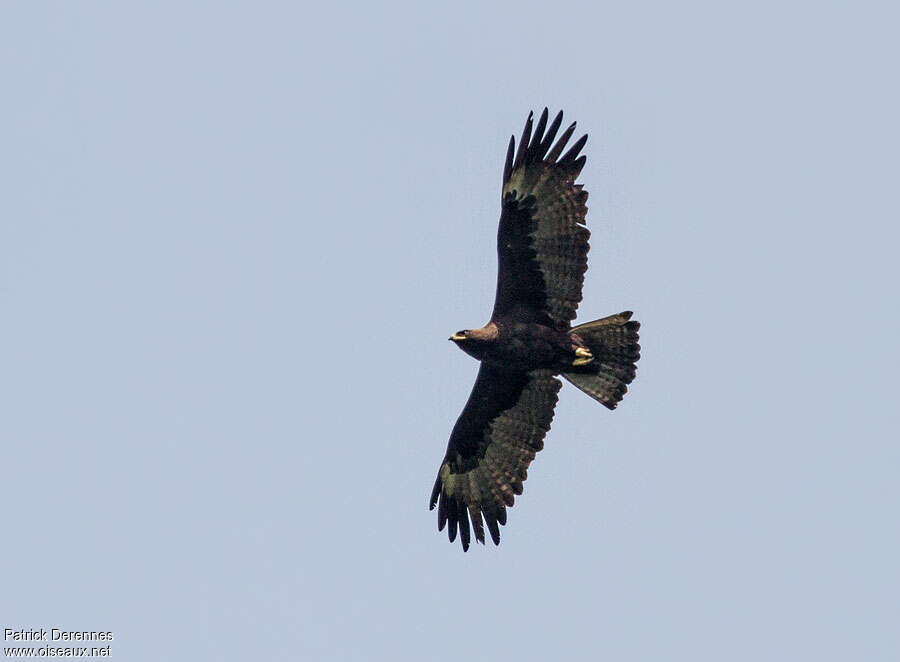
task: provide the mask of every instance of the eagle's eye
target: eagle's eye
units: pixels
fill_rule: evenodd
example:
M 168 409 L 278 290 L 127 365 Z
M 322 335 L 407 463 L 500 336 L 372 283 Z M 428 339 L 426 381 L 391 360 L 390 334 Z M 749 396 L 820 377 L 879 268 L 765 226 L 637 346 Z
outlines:
M 467 330 L 462 330 L 457 332 L 457 335 L 463 336 L 465 337 L 467 333 Z

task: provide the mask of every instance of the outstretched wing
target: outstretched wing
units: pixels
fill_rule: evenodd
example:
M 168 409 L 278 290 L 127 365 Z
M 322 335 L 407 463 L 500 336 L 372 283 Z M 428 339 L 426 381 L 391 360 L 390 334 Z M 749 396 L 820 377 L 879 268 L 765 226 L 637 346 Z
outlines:
M 587 135 L 582 136 L 564 155 L 559 157 L 577 126 L 573 122 L 550 149 L 562 121 L 561 111 L 547 129 L 548 114 L 546 107 L 532 132 L 533 114 L 529 115 L 516 153 L 514 136 L 510 141 L 503 177 L 502 210 L 498 233 L 498 282 L 492 319 L 504 318 L 546 324 L 562 330 L 568 329 L 582 297 L 582 287 L 587 264 L 589 232 L 585 226 L 587 192 L 574 182 L 585 164 L 585 156 L 577 156 L 587 141 Z
M 514 504 L 514 496 L 522 493 L 522 482 L 527 478 L 527 468 L 537 452 L 543 448 L 543 439 L 550 426 L 561 383 L 550 371 L 510 372 L 483 363 L 470 396 L 453 430 L 430 500 L 431 510 L 438 504 L 438 531 L 449 523 L 449 539 L 453 543 L 459 530 L 463 549 L 467 550 L 470 543 L 470 520 L 477 541 L 485 543 L 483 519 L 495 544 L 500 544 L 499 525 L 506 525 L 506 508 Z

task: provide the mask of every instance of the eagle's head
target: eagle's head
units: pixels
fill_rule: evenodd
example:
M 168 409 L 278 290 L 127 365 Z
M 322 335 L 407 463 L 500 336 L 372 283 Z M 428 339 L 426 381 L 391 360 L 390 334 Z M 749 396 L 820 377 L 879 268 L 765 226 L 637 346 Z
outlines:
M 480 360 L 484 357 L 485 353 L 497 338 L 498 334 L 497 325 L 492 322 L 484 327 L 477 329 L 461 330 L 450 336 L 449 340 L 454 342 L 458 347 L 468 354 Z

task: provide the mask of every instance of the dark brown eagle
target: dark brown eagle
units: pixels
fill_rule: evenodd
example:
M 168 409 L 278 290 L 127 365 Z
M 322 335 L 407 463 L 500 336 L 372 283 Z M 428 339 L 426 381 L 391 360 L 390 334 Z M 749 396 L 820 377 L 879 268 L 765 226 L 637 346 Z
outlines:
M 447 526 L 451 543 L 459 533 L 464 551 L 469 548 L 472 530 L 477 541 L 485 543 L 485 524 L 495 544 L 500 544 L 499 525 L 506 525 L 506 510 L 522 492 L 528 466 L 543 446 L 543 438 L 550 427 L 561 384 L 558 374 L 610 409 L 614 409 L 634 378 L 639 357 L 638 322 L 630 320 L 630 311 L 571 327 L 582 293 L 590 233 L 585 226 L 587 192 L 575 182 L 585 163 L 585 156 L 578 156 L 588 138 L 584 135 L 562 154 L 577 125 L 570 125 L 553 145 L 564 114 L 560 111 L 548 128 L 546 107 L 535 126 L 530 112 L 516 153 L 514 135 L 510 141 L 503 174 L 502 207 L 498 233 L 498 280 L 491 322 L 481 328 L 457 332 L 449 339 L 482 363 L 473 390 L 455 425 L 430 498 L 430 508 L 438 507 L 438 531 Z

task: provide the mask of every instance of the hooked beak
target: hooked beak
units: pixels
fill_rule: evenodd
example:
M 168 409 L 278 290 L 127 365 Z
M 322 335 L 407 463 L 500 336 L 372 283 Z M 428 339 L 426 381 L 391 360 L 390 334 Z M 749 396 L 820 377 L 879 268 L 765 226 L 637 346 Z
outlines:
M 453 335 L 448 339 L 451 341 L 460 341 L 465 340 L 466 337 L 463 335 L 458 333 Z

